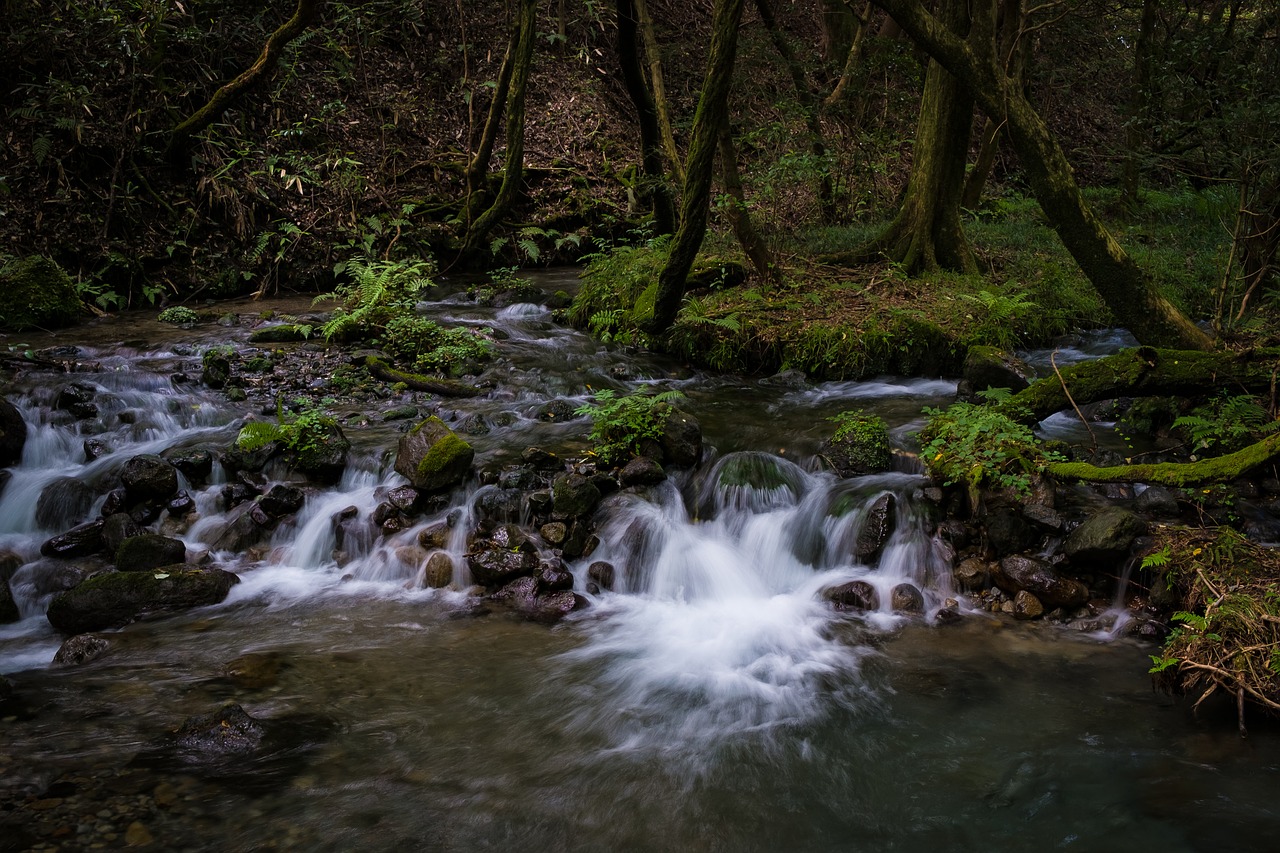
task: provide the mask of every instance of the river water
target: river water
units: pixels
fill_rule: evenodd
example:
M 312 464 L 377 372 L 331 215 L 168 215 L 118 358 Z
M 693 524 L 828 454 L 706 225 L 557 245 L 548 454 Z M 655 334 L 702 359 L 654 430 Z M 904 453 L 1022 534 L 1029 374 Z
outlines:
M 99 370 L 23 375 L 12 392 L 32 430 L 23 461 L 0 497 L 0 546 L 25 560 L 11 581 L 26 618 L 0 629 L 0 670 L 16 685 L 27 712 L 0 722 L 6 746 L 0 762 L 3 850 L 139 846 L 167 850 L 601 850 L 814 851 L 1127 850 L 1143 844 L 1165 851 L 1272 850 L 1280 815 L 1280 737 L 1260 722 L 1241 740 L 1230 713 L 1208 707 L 1197 720 L 1183 702 L 1151 692 L 1147 646 L 973 614 L 956 626 L 881 611 L 860 618 L 831 611 L 820 589 L 861 577 L 883 592 L 906 580 L 923 589 L 931 612 L 953 591 L 918 493 L 925 480 L 911 470 L 843 481 L 817 469 L 812 458 L 835 412 L 859 407 L 882 415 L 905 446 L 924 406 L 944 406 L 956 392 L 952 381 L 909 379 L 813 384 L 789 375 L 761 381 L 709 376 L 652 356 L 611 349 L 551 322 L 547 309 L 528 303 L 495 310 L 447 295 L 421 309 L 442 319 L 500 328 L 494 392 L 444 406 L 444 417 L 479 415 L 495 428 L 474 439 L 480 465 L 514 458 L 531 443 L 567 454 L 585 447 L 586 421 L 543 422 L 534 415 L 551 398 L 587 401 L 590 389 L 653 386 L 682 390 L 712 449 L 704 469 L 641 494 L 618 494 L 603 509 L 597 558 L 619 567 L 619 592 L 590 597 L 593 606 L 553 628 L 475 612 L 463 592 L 418 589 L 419 569 L 396 556 L 400 540 L 347 542 L 338 561 L 329 517 L 350 505 L 370 513 L 379 488 L 403 482 L 388 464 L 397 433 L 375 413 L 418 397 L 364 404 L 368 428 L 349 427 L 354 463 L 338 487 L 311 491 L 298 519 L 258 552 L 212 556 L 243 579 L 224 604 L 126 627 L 103 657 L 75 668 L 50 663 L 61 640 L 43 618 L 56 565 L 37 559 L 40 542 L 59 530 L 40 528 L 34 505 L 55 477 L 102 483 L 130 456 L 174 445 L 224 445 L 261 401 L 236 404 L 173 375 L 197 371 L 199 347 L 247 338 L 244 326 L 171 330 L 149 315 L 115 318 L 57 336 Z M 300 734 L 290 745 L 247 765 L 191 768 L 152 748 L 188 716 L 210 713 L 229 701 Z M 84 427 L 57 420 L 47 409 L 58 387 L 74 378 L 98 387 L 102 413 L 94 430 L 113 452 L 84 465 Z M 848 557 L 869 503 L 887 492 L 897 496 L 897 528 L 876 570 Z M 221 475 L 196 498 L 204 518 L 181 534 L 192 551 L 207 550 Z M 266 309 L 306 311 L 303 301 L 223 305 L 248 317 Z M 267 675 L 235 678 L 227 666 L 249 656 Z M 537 279 L 549 291 L 574 285 L 566 273 Z M 464 514 L 477 497 L 474 485 L 455 497 Z M 584 591 L 587 560 L 572 566 Z

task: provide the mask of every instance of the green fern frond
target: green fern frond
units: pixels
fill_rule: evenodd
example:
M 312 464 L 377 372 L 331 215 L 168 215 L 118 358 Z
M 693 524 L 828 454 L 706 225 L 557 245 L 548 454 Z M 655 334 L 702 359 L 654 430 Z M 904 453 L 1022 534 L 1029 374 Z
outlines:
M 253 452 L 273 442 L 285 440 L 285 429 L 279 424 L 266 421 L 252 421 L 245 424 L 241 429 L 236 440 L 236 446 L 246 452 Z

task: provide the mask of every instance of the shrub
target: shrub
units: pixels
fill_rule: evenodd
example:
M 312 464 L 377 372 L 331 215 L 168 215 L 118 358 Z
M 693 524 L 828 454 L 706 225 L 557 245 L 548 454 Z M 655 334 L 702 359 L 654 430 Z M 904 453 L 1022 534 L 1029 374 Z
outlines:
M 182 306 L 174 306 L 161 311 L 157 318 L 159 322 L 182 326 L 183 325 L 193 325 L 197 323 L 199 318 L 195 311 L 189 308 Z
M 578 408 L 574 414 L 590 416 L 594 425 L 589 437 L 593 444 L 595 453 L 606 465 L 615 465 L 638 453 L 643 440 L 660 440 L 671 403 L 684 397 L 679 391 L 652 393 L 644 391 L 629 395 L 620 396 L 610 390 L 602 390 L 594 393 L 594 402 Z

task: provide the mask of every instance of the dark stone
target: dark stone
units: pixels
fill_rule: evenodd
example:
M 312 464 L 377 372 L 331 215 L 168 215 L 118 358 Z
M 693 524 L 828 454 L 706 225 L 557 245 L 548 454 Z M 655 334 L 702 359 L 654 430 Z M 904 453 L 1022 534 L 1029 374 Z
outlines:
M 891 592 L 891 607 L 895 612 L 906 613 L 922 613 L 924 609 L 924 599 L 920 590 L 911 583 L 902 583 L 895 586 Z
M 513 524 L 504 524 L 495 528 L 489 537 L 492 543 L 498 547 L 514 551 L 528 551 L 535 550 L 531 541 L 521 528 Z
M 1177 498 L 1171 490 L 1163 486 L 1154 485 L 1148 487 L 1136 498 L 1134 506 L 1137 511 L 1161 518 L 1177 518 L 1180 514 L 1180 509 Z
M 521 510 L 521 493 L 514 490 L 506 490 L 493 487 L 487 487 L 479 492 L 475 499 L 474 508 L 479 519 L 483 522 L 503 522 L 518 518 Z
M 475 454 L 473 448 L 455 434 L 438 418 L 433 416 L 422 421 L 400 439 L 394 469 L 407 478 L 415 488 L 428 492 L 446 491 L 461 484 L 470 473 Z
M 11 590 L 8 577 L 0 577 L 0 624 L 6 624 L 16 622 L 21 619 L 21 614 Z
M 528 465 L 507 466 L 498 474 L 497 485 L 503 489 L 529 489 L 538 483 L 538 476 L 533 466 Z
M 1043 603 L 1032 593 L 1025 589 L 1017 592 L 1013 601 L 1013 613 L 1016 619 L 1029 620 L 1035 619 L 1043 615 L 1045 610 Z
M 546 516 L 552 511 L 553 503 L 552 493 L 548 490 L 539 490 L 529 494 L 527 498 L 528 507 L 531 515 L 536 516 Z
M 193 485 L 202 485 L 212 473 L 213 456 L 209 451 L 201 449 L 175 448 L 170 448 L 163 451 L 160 456 L 172 465 Z
M 437 589 L 448 587 L 452 583 L 454 571 L 454 565 L 450 556 L 442 551 L 436 551 L 428 557 L 424 571 L 424 586 Z
M 135 506 L 127 512 L 137 524 L 145 526 L 149 525 L 158 519 L 162 510 L 160 506 L 150 503 L 143 503 Z
M 491 431 L 491 427 L 482 415 L 478 413 L 473 413 L 464 417 L 458 422 L 456 431 L 473 436 L 488 435 Z
M 99 519 L 75 527 L 44 542 L 41 547 L 41 554 L 47 557 L 71 558 L 91 555 L 100 551 L 103 545 L 102 532 L 104 521 Z
M 110 641 L 105 637 L 94 634 L 79 634 L 66 639 L 55 654 L 53 663 L 62 666 L 68 666 L 81 665 L 97 658 L 110 648 Z
M 262 722 L 248 715 L 238 704 L 228 704 L 216 713 L 189 717 L 181 725 L 175 735 L 176 747 L 185 754 L 189 760 L 199 761 L 224 758 L 230 755 L 239 756 L 248 756 L 260 750 L 268 731 Z
M 527 609 L 532 607 L 537 591 L 537 580 L 530 576 L 517 578 L 505 584 L 501 589 L 489 596 L 489 600 L 508 604 L 521 609 Z
M 158 455 L 144 454 L 129 459 L 125 464 L 121 474 L 121 482 L 125 489 L 127 498 L 131 502 L 136 502 L 152 500 L 167 500 L 178 491 L 178 473 L 176 468 Z
M 564 557 L 571 560 L 590 555 L 598 543 L 597 539 L 591 532 L 589 525 L 583 521 L 575 521 L 570 524 L 568 533 L 564 542 L 561 546 L 561 552 Z
M 128 502 L 124 488 L 116 488 L 108 492 L 100 509 L 100 513 L 101 517 L 106 518 L 119 513 L 125 512 Z
M 1081 582 L 1060 577 L 1046 562 L 1026 556 L 1014 555 L 1003 558 L 998 564 L 998 570 L 992 575 L 996 586 L 1012 596 L 1023 589 L 1030 592 L 1049 608 L 1064 607 L 1077 607 L 1087 602 L 1089 597 L 1088 588 Z
M 86 462 L 92 462 L 111 452 L 111 448 L 104 440 L 97 438 L 88 438 L 83 443 L 83 448 Z
M 1147 526 L 1145 522 L 1133 512 L 1119 507 L 1109 507 L 1087 519 L 1067 536 L 1063 544 L 1063 551 L 1073 563 L 1094 563 L 1114 564 L 1128 557 L 1133 540 L 1146 533 Z
M 185 490 L 181 490 L 166 504 L 166 508 L 171 516 L 176 518 L 180 518 L 195 510 L 195 501 Z
M 609 473 L 598 471 L 588 476 L 591 483 L 596 486 L 603 498 L 613 494 L 618 491 L 620 487 L 617 479 Z
M 866 564 L 873 564 L 878 558 L 896 527 L 896 499 L 892 493 L 886 493 L 877 498 L 866 512 L 866 516 L 857 536 L 854 552 L 857 559 Z
M 563 569 L 557 562 L 543 564 L 537 576 L 539 592 L 553 592 L 573 589 L 574 583 L 573 575 Z
M 5 550 L 0 550 L 0 579 L 9 580 L 14 574 L 25 562 L 21 555 L 13 551 Z
M 278 518 L 294 513 L 301 509 L 305 503 L 305 495 L 303 491 L 296 487 L 284 484 L 276 484 L 258 499 L 259 506 L 270 516 Z
M 965 398 L 970 401 L 978 400 L 978 393 L 991 388 L 1008 388 L 1015 393 L 1028 387 L 1034 376 L 1034 371 L 1026 363 L 1006 351 L 991 346 L 971 346 L 967 352 L 962 371 L 962 380 L 968 393 Z
M 274 527 L 276 519 L 266 513 L 266 511 L 259 504 L 255 503 L 247 507 L 246 515 L 257 525 L 262 528 L 267 529 Z
M 60 388 L 55 397 L 53 405 L 54 410 L 69 412 L 76 419 L 81 420 L 98 417 L 99 412 L 98 406 L 93 402 L 97 390 L 88 384 L 73 382 Z
M 1035 531 L 1020 515 L 1006 509 L 1001 509 L 992 513 L 988 518 L 986 523 L 987 539 L 990 555 L 996 558 L 1019 552 L 1031 546 L 1036 538 Z
M 559 398 L 547 402 L 538 408 L 535 416 L 539 421 L 550 422 L 560 422 L 572 420 L 576 417 L 575 412 L 577 407 L 573 402 Z
M 336 422 L 326 422 L 323 426 L 324 432 L 313 445 L 291 454 L 292 464 L 294 468 L 315 482 L 334 486 L 340 481 L 346 467 L 347 457 L 351 444 Z
M 115 563 L 118 570 L 124 572 L 140 572 L 151 571 L 160 567 L 184 563 L 186 555 L 186 545 L 180 540 L 151 533 L 144 533 L 124 540 L 115 555 Z
M 600 491 L 588 478 L 576 473 L 566 473 L 556 477 L 552 484 L 553 512 L 557 518 L 566 519 L 587 516 L 593 512 L 601 499 Z
M 489 587 L 501 586 L 516 578 L 533 574 L 539 567 L 540 563 L 536 552 L 532 549 L 513 551 L 496 545 L 479 543 L 480 550 L 466 555 L 473 578 L 480 584 Z
M 225 518 L 204 535 L 204 539 L 214 551 L 228 551 L 240 553 L 262 542 L 271 531 L 253 518 L 252 509 L 257 508 L 251 504 L 242 504 L 231 514 Z
M 7 469 L 0 470 L 0 495 L 1 497 L 12 478 L 12 472 Z
M 376 506 L 371 515 L 371 521 L 375 526 L 380 528 L 385 532 L 393 532 L 402 529 L 399 510 L 390 503 L 384 501 Z
M 524 449 L 521 455 L 522 461 L 537 468 L 545 470 L 554 470 L 562 467 L 562 463 L 558 455 L 540 448 L 531 446 Z
M 557 622 L 576 610 L 584 609 L 589 606 L 585 598 L 568 590 L 562 590 L 535 597 L 533 609 L 526 614 L 531 620 L 548 624 Z
M 101 535 L 104 549 L 108 554 L 115 555 L 125 540 L 140 535 L 142 530 L 129 514 L 120 512 L 105 517 Z
M 417 490 L 411 486 L 402 486 L 390 490 L 387 494 L 387 501 L 399 510 L 406 513 L 412 513 L 418 508 L 421 496 Z
M 56 629 L 67 634 L 78 634 L 123 626 L 147 614 L 172 612 L 221 602 L 239 579 L 236 575 L 217 569 L 208 569 L 184 565 L 175 565 L 162 572 L 113 572 L 96 575 L 72 589 L 54 596 L 46 616 Z
M 628 462 L 619 475 L 619 479 L 623 486 L 650 486 L 658 484 L 665 480 L 667 476 L 661 465 L 655 460 L 645 457 L 637 457 Z
M 588 578 L 596 584 L 600 589 L 607 590 L 613 590 L 616 577 L 616 571 L 613 565 L 605 561 L 596 561 L 591 564 L 588 569 Z
M 259 493 L 257 489 L 240 482 L 226 484 L 222 489 L 220 494 L 223 510 L 229 510 L 257 497 Z
M 310 335 L 312 329 L 298 324 L 280 324 L 260 327 L 250 332 L 249 343 L 276 343 L 299 342 L 306 340 Z
M 837 475 L 846 478 L 891 470 L 893 464 L 890 440 L 887 426 L 878 416 L 846 413 L 846 420 L 832 437 L 824 442 L 820 453 L 831 465 Z
M 850 610 L 865 611 L 871 611 L 878 610 L 880 605 L 878 592 L 874 586 L 866 581 L 858 580 L 823 590 L 823 596 L 834 605 L 835 609 L 842 611 Z
M 27 566 L 24 573 L 31 583 L 37 596 L 49 595 L 72 589 L 98 571 L 110 571 L 109 564 L 95 557 L 79 558 L 72 562 L 56 558 L 40 559 Z
M 987 589 L 990 585 L 990 570 L 988 564 L 976 557 L 969 557 L 964 560 L 954 569 L 953 578 L 960 589 L 971 592 Z
M 450 536 L 450 526 L 445 522 L 439 522 L 425 528 L 419 532 L 417 540 L 419 545 L 425 549 L 442 549 L 446 547 Z
M 201 382 L 211 388 L 218 389 L 225 387 L 232 374 L 230 360 L 225 355 L 211 350 L 203 358 Z
M 567 526 L 561 522 L 550 522 L 540 527 L 539 532 L 542 537 L 549 545 L 556 546 L 560 545 L 565 541 L 568 530 Z
M 1029 502 L 1022 505 L 1020 509 L 1023 517 L 1049 531 L 1057 532 L 1063 530 L 1065 526 L 1065 519 L 1056 509 L 1037 502 Z
M 679 468 L 695 467 L 700 460 L 702 453 L 703 436 L 700 424 L 695 418 L 677 409 L 671 409 L 663 425 L 663 431 L 659 441 L 662 449 L 663 461 L 672 466 Z
M 41 492 L 36 505 L 36 522 L 42 529 L 63 529 L 84 520 L 95 498 L 94 490 L 84 482 L 74 477 L 60 477 L 49 482 Z
M 231 472 L 260 472 L 270 460 L 281 453 L 285 447 L 278 441 L 272 441 L 252 451 L 246 451 L 233 444 L 221 452 L 220 459 L 223 467 Z
M 6 398 L 0 397 L 0 468 L 16 465 L 20 463 L 28 432 L 27 426 L 19 410 Z

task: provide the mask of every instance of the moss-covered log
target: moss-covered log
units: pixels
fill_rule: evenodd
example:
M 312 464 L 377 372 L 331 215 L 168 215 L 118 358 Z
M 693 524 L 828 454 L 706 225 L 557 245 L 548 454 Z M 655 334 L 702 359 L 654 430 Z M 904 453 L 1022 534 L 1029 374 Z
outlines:
M 1060 480 L 1083 480 L 1093 482 L 1137 482 L 1175 487 L 1185 487 L 1232 480 L 1270 461 L 1280 454 L 1280 434 L 1275 434 L 1232 454 L 1186 463 L 1155 463 L 1100 467 L 1085 463 L 1052 463 L 1046 467 L 1047 473 Z
M 365 360 L 365 366 L 374 378 L 391 383 L 401 383 L 414 390 L 425 391 L 443 396 L 454 397 L 473 397 L 481 394 L 481 389 L 469 384 L 454 380 L 398 370 L 377 357 L 370 357 Z
M 1011 416 L 1026 421 L 1038 421 L 1070 407 L 1124 396 L 1196 396 L 1216 388 L 1235 388 L 1244 391 L 1269 391 L 1280 372 L 1280 349 L 1264 349 L 1239 353 L 1207 352 L 1139 347 L 1106 358 L 1081 363 L 1062 369 L 1060 375 L 1046 378 L 1013 396 L 999 407 Z

